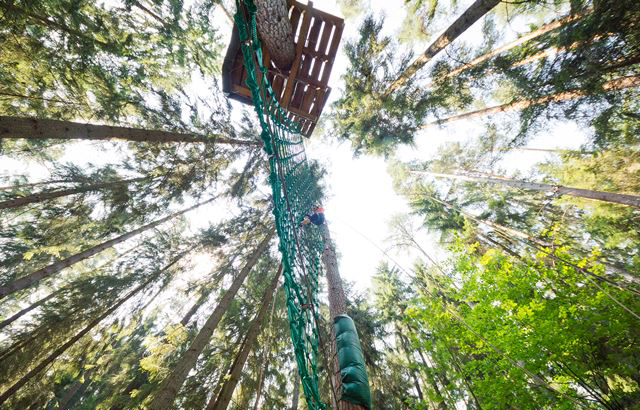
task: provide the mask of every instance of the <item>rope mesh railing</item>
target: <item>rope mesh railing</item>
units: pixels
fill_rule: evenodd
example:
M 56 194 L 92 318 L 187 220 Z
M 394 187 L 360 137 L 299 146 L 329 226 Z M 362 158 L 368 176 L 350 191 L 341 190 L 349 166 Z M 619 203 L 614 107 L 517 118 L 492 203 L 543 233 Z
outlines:
M 321 269 L 320 257 L 323 249 L 322 239 L 317 229 L 299 229 L 301 221 L 320 198 L 317 176 L 307 160 L 299 124 L 291 119 L 288 114 L 278 103 L 267 77 L 267 70 L 263 64 L 263 55 L 256 28 L 256 7 L 252 0 L 236 0 L 237 11 L 235 17 L 247 76 L 246 83 L 251 92 L 253 104 L 261 125 L 261 136 L 269 161 L 269 181 L 272 188 L 275 220 L 283 266 L 284 285 L 291 337 L 301 382 L 309 410 L 323 410 L 327 408 L 320 397 L 319 388 L 318 364 L 320 340 L 318 306 L 318 279 Z

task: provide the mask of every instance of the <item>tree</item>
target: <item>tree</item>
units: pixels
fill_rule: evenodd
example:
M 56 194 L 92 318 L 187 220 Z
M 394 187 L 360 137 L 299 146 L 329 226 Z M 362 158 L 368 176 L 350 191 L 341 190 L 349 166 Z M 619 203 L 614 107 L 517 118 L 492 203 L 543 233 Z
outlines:
M 326 221 L 319 227 L 323 239 L 324 247 L 322 255 L 322 260 L 325 270 L 328 287 L 329 309 L 331 323 L 337 324 L 338 320 L 347 314 L 346 298 L 341 279 L 339 274 L 335 246 L 331 239 Z M 366 370 L 363 363 L 354 363 L 359 359 L 354 359 L 350 362 L 350 367 L 359 367 L 359 377 L 349 376 L 342 372 L 342 367 L 337 357 L 333 362 L 335 369 L 334 374 L 339 375 L 335 394 L 339 395 L 338 408 L 346 410 L 356 410 L 366 408 L 364 402 L 370 401 L 370 393 Z M 332 328 L 333 350 L 338 353 L 337 331 Z M 360 344 L 356 334 L 355 339 L 350 344 L 351 349 L 355 348 L 360 350 Z M 350 394 L 343 385 L 348 381 L 350 385 Z M 360 352 L 360 359 L 363 359 Z
M 258 0 L 256 3 L 256 23 L 258 32 L 262 41 L 272 60 L 278 68 L 285 71 L 289 70 L 294 61 L 296 53 L 293 37 L 292 28 L 288 16 L 289 7 L 285 0 Z
M 114 312 L 122 305 L 149 285 L 178 261 L 183 254 L 159 271 L 153 276 L 120 299 L 99 316 L 93 320 L 79 332 L 55 350 L 41 362 L 20 379 L 8 389 L 0 395 L 0 404 L 5 402 L 33 377 L 46 368 L 51 363 L 67 350 L 71 346 L 92 330 L 103 320 Z
M 461 114 L 446 118 L 422 125 L 420 129 L 426 129 L 435 125 L 440 125 L 464 119 L 471 119 L 491 114 L 500 113 L 512 110 L 522 110 L 537 105 L 542 105 L 552 103 L 557 103 L 575 99 L 589 95 L 586 91 L 580 90 L 572 90 L 550 95 L 539 97 L 533 99 L 516 101 Z M 616 91 L 640 85 L 640 77 L 636 76 L 630 76 L 616 79 L 607 82 L 602 85 L 602 91 Z
M 266 251 L 275 231 L 271 229 L 253 252 L 224 295 L 196 336 L 185 353 L 180 358 L 171 373 L 163 382 L 150 405 L 151 409 L 164 409 L 173 405 L 173 400 L 182 386 L 187 375 L 195 364 L 202 351 L 207 343 L 240 287 L 253 267 L 263 255 Z
M 553 185 L 530 182 L 499 177 L 488 177 L 464 175 L 434 173 L 423 171 L 411 171 L 414 172 L 439 177 L 495 184 L 509 186 L 515 188 L 553 193 L 564 195 L 568 195 L 608 202 L 621 204 L 636 207 L 640 207 L 640 198 L 639 196 L 607 192 L 597 191 Z
M 0 287 L 0 298 L 3 298 L 13 293 L 33 285 L 45 278 L 49 277 L 74 264 L 88 258 L 102 251 L 161 224 L 207 203 L 211 202 L 216 198 L 212 198 L 153 222 L 138 228 L 112 239 L 90 248 L 24 276 L 18 278 L 11 282 Z
M 113 126 L 85 124 L 47 119 L 25 118 L 0 116 L 0 138 L 67 139 L 79 139 L 96 140 L 119 139 L 142 142 L 171 143 L 179 142 L 227 144 L 246 146 L 257 146 L 261 143 L 256 141 L 242 140 L 222 137 L 218 135 L 202 135 L 163 131 L 150 130 Z
M 499 4 L 501 0 L 476 0 L 471 6 L 446 29 L 444 33 L 437 38 L 431 45 L 406 68 L 399 75 L 388 87 L 384 92 L 384 96 L 389 95 L 408 81 L 412 77 L 428 62 L 436 55 L 450 44 L 461 34 L 466 31 L 469 27 Z
M 272 299 L 282 272 L 282 265 L 281 263 L 274 277 L 265 291 L 260 307 L 255 317 L 252 321 L 241 345 L 240 351 L 236 357 L 229 371 L 221 380 L 222 386 L 217 396 L 214 394 L 206 407 L 207 410 L 225 410 L 227 409 L 235 388 L 239 381 L 239 377 L 246 362 L 248 355 L 253 349 L 259 333 L 264 324 L 264 320 L 269 306 L 271 305 Z

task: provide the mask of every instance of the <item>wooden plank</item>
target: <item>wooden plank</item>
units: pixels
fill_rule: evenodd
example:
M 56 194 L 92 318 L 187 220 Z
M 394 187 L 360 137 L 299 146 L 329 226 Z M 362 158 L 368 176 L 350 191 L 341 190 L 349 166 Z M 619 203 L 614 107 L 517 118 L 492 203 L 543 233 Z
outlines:
M 283 107 L 287 108 L 291 99 L 294 88 L 295 82 L 300 66 L 302 55 L 302 51 L 304 47 L 304 40 L 306 37 L 309 27 L 312 13 L 305 11 L 300 32 L 300 38 L 296 45 L 296 56 L 291 68 L 286 86 L 281 103 Z M 309 7 L 312 7 L 313 2 L 309 2 Z M 295 2 L 295 7 L 298 7 L 299 3 Z
M 296 82 L 295 86 L 294 84 L 294 89 L 293 96 L 288 108 L 300 108 L 304 94 L 305 85 L 304 84 L 297 81 Z
M 328 56 L 327 47 L 331 34 L 335 29 L 335 25 L 327 21 L 324 22 L 324 27 L 321 40 L 319 46 L 317 50 L 321 55 Z
M 294 37 L 294 42 L 297 42 L 297 38 L 295 36 L 298 31 L 300 20 L 302 13 L 301 9 L 297 7 L 294 5 L 292 10 L 291 12 L 290 21 Z
M 329 52 L 328 61 L 323 72 L 321 83 L 328 84 L 330 74 L 332 70 L 333 63 L 335 59 L 341 38 L 344 27 L 344 23 L 336 25 L 336 29 L 332 41 L 331 47 Z
M 276 75 L 275 74 L 274 79 L 271 83 L 274 94 L 280 103 L 280 101 L 284 84 L 284 77 L 281 75 Z
M 305 48 L 309 48 L 316 51 L 316 47 L 319 41 L 319 37 L 321 28 L 323 24 L 322 20 L 317 17 L 319 16 L 314 15 L 313 25 L 310 30 L 307 40 L 305 44 Z
M 310 108 L 315 96 L 316 88 L 312 86 L 307 86 L 304 96 L 303 102 L 301 107 L 299 108 L 304 112 L 309 114 L 307 115 L 312 115 L 310 111 Z
M 327 93 L 327 89 L 324 89 L 320 88 L 316 90 L 316 98 L 314 102 L 315 103 L 312 114 L 318 117 L 320 116 L 326 100 L 325 95 Z

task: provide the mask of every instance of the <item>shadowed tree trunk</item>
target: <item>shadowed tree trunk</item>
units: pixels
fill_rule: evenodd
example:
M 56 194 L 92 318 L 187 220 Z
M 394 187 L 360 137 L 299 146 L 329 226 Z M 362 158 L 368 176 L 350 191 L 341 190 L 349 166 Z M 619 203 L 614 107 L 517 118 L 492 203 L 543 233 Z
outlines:
M 588 95 L 587 91 L 581 90 L 572 90 L 526 100 L 513 101 L 509 103 L 491 107 L 456 115 L 425 124 L 419 128 L 426 129 L 438 125 L 446 124 L 464 119 L 469 119 L 478 118 L 487 115 L 517 110 L 521 110 L 532 106 L 541 104 L 567 101 Z M 629 76 L 605 82 L 602 86 L 603 91 L 613 91 L 640 86 L 640 76 Z
M 196 363 L 198 358 L 209 341 L 218 324 L 222 318 L 245 279 L 263 254 L 267 251 L 269 244 L 274 234 L 274 230 L 272 228 L 263 240 L 249 257 L 246 263 L 229 288 L 224 294 L 216 307 L 196 336 L 189 347 L 182 355 L 172 370 L 170 374 L 162 383 L 149 407 L 151 410 L 162 410 L 173 408 L 173 403 L 188 374 Z
M 61 139 L 70 140 L 74 139 L 95 140 L 103 140 L 120 139 L 129 141 L 163 143 L 185 142 L 190 143 L 207 143 L 252 146 L 258 146 L 262 144 L 258 141 L 244 140 L 229 138 L 224 138 L 219 135 L 203 135 L 188 133 L 183 133 L 104 125 L 98 125 L 56 120 L 19 117 L 0 116 L 0 139 L 20 138 L 35 139 Z
M 568 187 L 510 179 L 506 178 L 472 176 L 466 175 L 436 173 L 424 171 L 412 171 L 412 173 L 422 174 L 445 178 L 483 183 L 488 183 L 507 186 L 519 189 L 539 191 L 561 195 L 566 195 L 625 205 L 640 208 L 640 196 L 599 191 Z
M 15 208 L 29 204 L 35 203 L 66 196 L 104 189 L 110 189 L 122 185 L 124 185 L 135 182 L 139 182 L 152 179 L 148 177 L 142 177 L 136 178 L 100 183 L 83 186 L 75 188 L 57 190 L 55 191 L 42 192 L 22 197 L 0 202 L 0 209 Z
M 474 24 L 478 20 L 500 3 L 500 0 L 477 0 L 457 19 L 419 56 L 398 77 L 385 91 L 384 96 L 388 95 L 401 86 L 417 73 L 417 71 L 421 68 L 440 52 L 455 40 L 459 36 Z
M 346 302 L 346 298 L 341 278 L 339 272 L 335 246 L 331 239 L 329 230 L 326 220 L 319 228 L 323 239 L 324 247 L 321 259 L 323 263 L 327 280 L 330 317 L 330 322 L 332 330 L 332 352 L 337 351 L 335 330 L 333 326 L 334 320 L 338 315 L 347 315 Z M 342 389 L 341 377 L 336 377 L 337 384 L 336 388 L 338 397 L 338 410 L 364 410 L 366 407 L 344 400 L 340 400 Z M 340 370 L 336 356 L 332 362 L 335 367 L 334 375 L 340 376 Z
M 263 322 L 276 290 L 278 282 L 282 272 L 282 265 L 281 263 L 270 284 L 266 290 L 262 299 L 261 305 L 257 314 L 250 324 L 240 350 L 237 355 L 229 371 L 221 378 L 224 382 L 221 389 L 218 394 L 213 396 L 207 405 L 205 410 L 226 410 L 228 406 L 234 391 L 240 379 L 242 371 L 248 357 L 254 346 L 261 329 L 263 328 Z
M 288 6 L 286 0 L 256 0 L 256 23 L 258 32 L 263 43 L 275 65 L 282 70 L 289 70 L 295 58 L 296 52 L 294 42 L 292 29 L 288 15 Z
M 155 227 L 167 221 L 210 202 L 217 198 L 215 197 L 195 205 L 143 226 L 127 233 L 59 261 L 19 278 L 8 284 L 0 287 L 0 299 L 8 295 L 33 285 L 45 278 L 49 277 L 74 264 L 89 258 L 98 253 L 139 234 Z

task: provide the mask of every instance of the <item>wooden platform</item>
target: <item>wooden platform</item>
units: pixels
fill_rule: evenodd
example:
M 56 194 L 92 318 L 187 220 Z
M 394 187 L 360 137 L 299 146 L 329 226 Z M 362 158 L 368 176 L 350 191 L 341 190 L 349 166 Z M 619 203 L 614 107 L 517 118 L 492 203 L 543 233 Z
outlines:
M 295 36 L 296 56 L 290 70 L 285 72 L 277 68 L 271 61 L 267 51 L 263 48 L 263 65 L 268 68 L 268 78 L 280 104 L 289 114 L 290 118 L 301 123 L 303 136 L 310 136 L 322 112 L 331 90 L 328 86 L 329 78 L 345 25 L 342 19 L 313 8 L 312 2 L 306 5 L 293 0 L 289 9 L 289 16 Z M 252 104 L 250 91 L 245 84 L 246 76 L 236 26 L 223 64 L 223 91 L 231 98 L 246 104 Z

